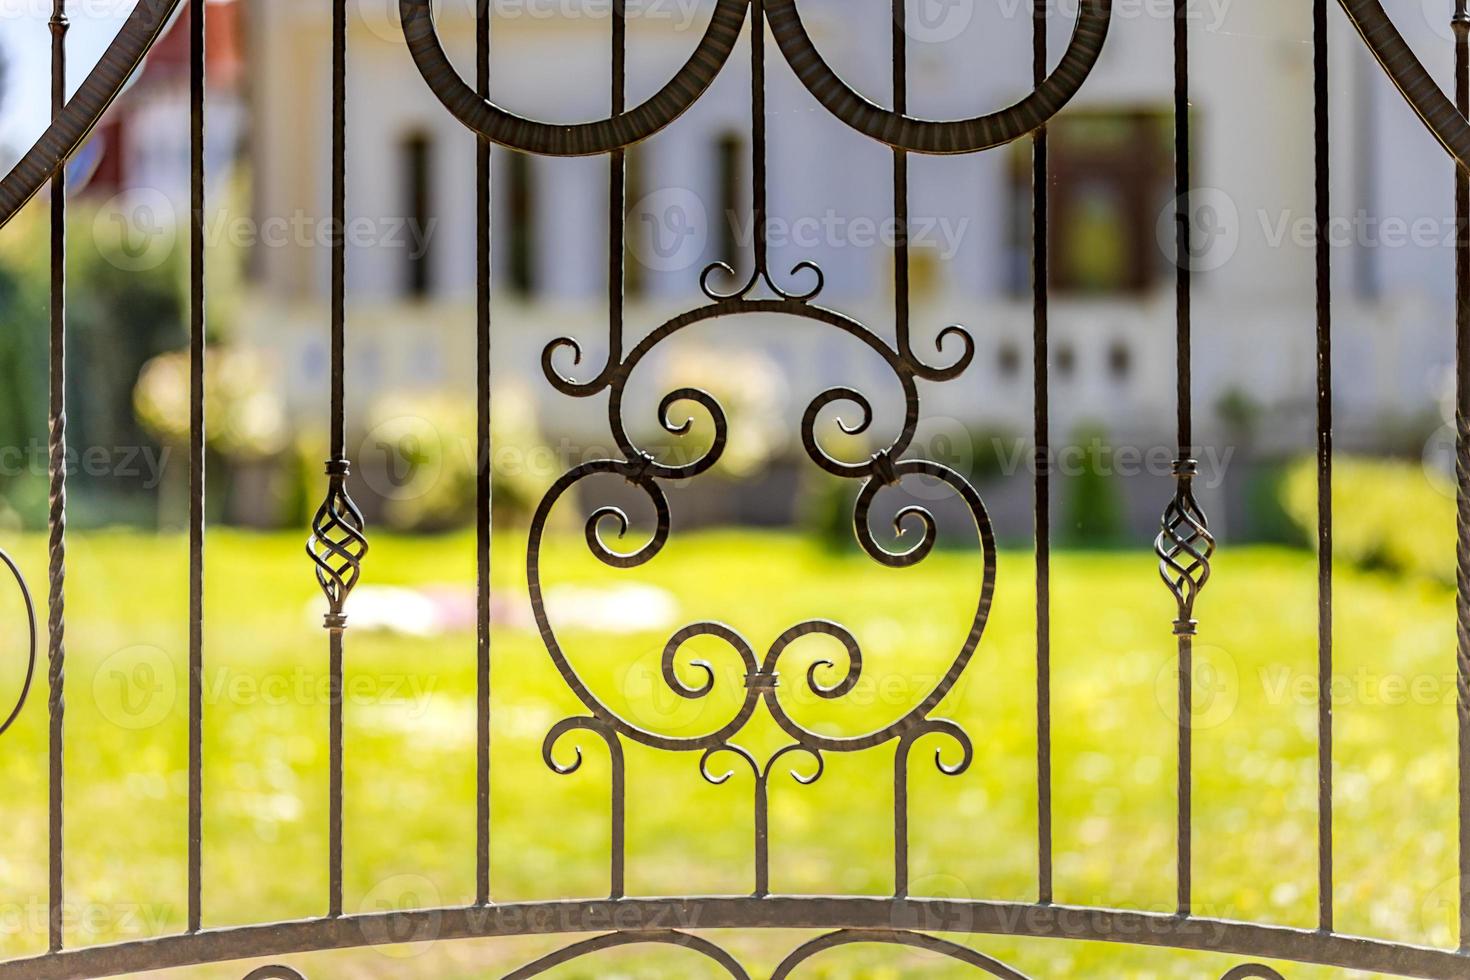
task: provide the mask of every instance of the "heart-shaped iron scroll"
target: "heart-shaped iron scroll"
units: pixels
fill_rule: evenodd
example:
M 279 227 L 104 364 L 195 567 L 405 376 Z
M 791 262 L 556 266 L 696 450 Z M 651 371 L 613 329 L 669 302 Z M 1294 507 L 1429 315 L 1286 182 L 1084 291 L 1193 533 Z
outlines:
M 558 672 L 602 728 L 660 751 L 725 752 L 762 703 L 778 726 L 808 752 L 856 752 L 929 730 L 930 717 L 958 683 L 980 643 L 989 615 L 997 573 L 995 534 L 982 498 L 962 475 L 937 463 L 907 458 L 919 419 L 917 380 L 925 369 L 893 350 L 864 324 L 829 309 L 780 299 L 726 301 L 684 313 L 650 332 L 610 374 L 609 417 L 613 438 L 626 458 L 588 461 L 570 470 L 549 489 L 534 515 L 527 550 L 527 580 L 538 629 Z M 704 676 L 696 685 L 681 679 L 678 671 L 689 642 L 699 637 L 723 642 L 744 675 L 745 689 L 728 715 L 697 736 L 676 736 L 640 727 L 599 698 L 568 658 L 547 611 L 542 581 L 541 551 L 551 514 L 563 498 L 594 477 L 619 476 L 650 501 L 656 522 L 650 539 L 632 552 L 615 550 L 607 532 L 620 539 L 630 527 L 627 515 L 614 505 L 596 508 L 585 523 L 589 551 L 608 567 L 631 570 L 655 559 L 671 534 L 671 510 L 661 481 L 689 480 L 713 466 L 727 444 L 728 416 L 713 395 L 695 388 L 678 388 L 660 400 L 657 417 L 663 430 L 678 437 L 692 432 L 691 422 L 674 411 L 677 405 L 700 406 L 709 416 L 715 435 L 710 449 L 688 462 L 664 463 L 638 446 L 623 423 L 624 392 L 635 370 L 659 344 L 689 327 L 732 314 L 732 304 L 749 314 L 785 314 L 806 323 L 825 325 L 866 346 L 890 368 L 903 394 L 904 415 L 892 442 L 866 462 L 841 462 L 823 449 L 816 433 L 819 415 L 839 402 L 856 410 L 835 421 L 849 436 L 866 433 L 874 419 L 869 399 L 853 388 L 833 387 L 817 396 L 803 415 L 801 442 L 813 463 L 833 475 L 860 482 L 852 525 L 859 547 L 879 564 L 896 570 L 920 564 L 932 551 L 939 531 L 933 515 L 920 506 L 903 507 L 892 519 L 895 532 L 920 531 L 918 541 L 906 551 L 888 552 L 875 538 L 870 521 L 877 495 L 908 480 L 932 480 L 959 499 L 972 517 L 980 554 L 976 569 L 977 597 L 969 628 L 945 672 L 920 701 L 886 724 L 859 735 L 836 736 L 809 730 L 790 714 L 779 693 L 783 654 L 802 638 L 822 634 L 846 649 L 845 668 L 820 660 L 806 671 L 806 691 L 829 701 L 848 695 L 860 680 L 864 659 L 856 638 L 839 624 L 813 619 L 790 627 L 770 644 L 763 656 L 737 630 L 718 622 L 694 622 L 675 634 L 665 646 L 660 663 L 665 685 L 678 697 L 696 701 L 712 694 L 717 681 L 713 667 L 702 661 L 686 662 Z M 841 676 L 824 684 L 817 675 L 823 668 Z
M 80 87 L 32 147 L 0 182 L 0 228 L 8 223 L 51 177 L 81 146 L 166 28 L 183 0 L 138 0 L 119 32 Z

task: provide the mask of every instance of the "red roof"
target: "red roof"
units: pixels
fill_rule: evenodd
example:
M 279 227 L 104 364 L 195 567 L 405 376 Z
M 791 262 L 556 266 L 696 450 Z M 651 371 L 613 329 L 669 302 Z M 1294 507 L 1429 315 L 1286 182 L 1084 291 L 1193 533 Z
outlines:
M 208 0 L 206 7 L 206 44 L 207 82 L 210 87 L 237 88 L 244 69 L 244 60 L 241 3 L 236 0 Z M 187 76 L 189 61 L 189 29 L 190 11 L 185 6 L 176 20 L 153 48 L 144 67 L 141 83 L 146 85 L 149 80 L 171 80 Z

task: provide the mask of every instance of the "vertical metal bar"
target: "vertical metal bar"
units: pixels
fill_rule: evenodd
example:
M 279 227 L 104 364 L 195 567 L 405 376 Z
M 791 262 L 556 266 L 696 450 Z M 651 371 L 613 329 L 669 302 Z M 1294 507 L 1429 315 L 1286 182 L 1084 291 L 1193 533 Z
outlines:
M 332 134 L 331 325 L 331 453 L 333 460 L 345 460 L 344 352 L 345 340 L 345 280 L 346 0 L 334 0 L 332 24 Z M 330 630 L 329 677 L 329 914 L 339 916 L 343 909 L 342 858 L 343 817 L 342 810 L 343 756 L 343 641 L 341 629 Z
M 1457 664 L 1459 731 L 1459 827 L 1460 951 L 1470 953 L 1470 179 L 1464 167 L 1455 166 L 1457 233 L 1456 256 L 1456 335 L 1457 583 Z M 1470 17 L 1465 0 L 1457 0 L 1452 22 L 1456 40 L 1455 70 L 1457 107 L 1462 114 L 1470 112 Z
M 625 149 L 618 149 L 609 156 L 609 284 L 610 322 L 608 372 L 616 371 L 621 359 L 621 337 L 623 329 L 626 238 L 626 184 L 627 162 Z M 613 783 L 612 876 L 613 898 L 621 898 L 625 893 L 625 828 L 626 786 L 623 757 L 620 749 L 615 758 Z M 626 104 L 626 14 L 624 0 L 613 0 L 611 40 L 611 108 L 614 115 L 624 112 Z
M 205 6 L 204 0 L 192 0 L 190 7 L 191 250 L 190 442 L 190 581 L 189 596 L 190 616 L 188 882 L 188 932 L 198 932 L 202 923 L 202 790 L 203 628 L 205 461 L 204 373 L 205 359 L 205 183 Z
M 65 641 L 64 636 L 66 509 L 66 213 L 66 178 L 64 161 L 52 177 L 50 252 L 49 394 L 48 431 L 49 467 L 49 609 L 48 613 L 49 751 L 49 947 L 52 952 L 60 951 L 64 942 L 64 862 L 63 758 Z M 59 115 L 66 102 L 67 72 L 65 40 L 69 26 L 65 0 L 55 0 L 49 25 L 52 36 L 52 116 Z
M 897 750 L 894 771 L 894 803 L 895 819 L 894 842 L 894 860 L 895 898 L 906 898 L 909 894 L 909 816 L 908 783 L 906 759 L 909 744 L 901 740 Z
M 1174 89 L 1176 185 L 1176 277 L 1177 399 L 1179 459 L 1184 460 L 1192 456 L 1191 315 L 1191 242 L 1189 209 L 1190 165 L 1188 6 L 1187 0 L 1174 0 Z M 1192 636 L 1181 632 L 1178 636 L 1179 679 L 1178 704 L 1177 835 L 1177 901 L 1180 914 L 1189 914 L 1192 889 L 1192 690 L 1193 659 Z
M 1047 129 L 1043 126 L 1033 137 L 1033 340 L 1035 479 L 1034 483 L 1035 573 L 1037 696 L 1038 861 L 1039 901 L 1046 905 L 1053 900 L 1050 600 L 1049 341 L 1049 166 Z M 1049 0 L 1033 0 L 1033 83 L 1039 87 L 1047 74 L 1047 24 Z
M 896 346 L 901 356 L 907 356 L 910 349 L 910 284 L 909 197 L 909 163 L 907 151 L 895 147 L 893 154 L 893 208 L 895 219 L 894 265 Z M 907 0 L 892 0 L 892 90 L 895 113 L 906 114 L 908 109 L 907 86 Z
M 1318 533 L 1318 758 L 1319 928 L 1327 933 L 1333 930 L 1333 720 L 1331 694 L 1333 671 L 1333 570 L 1332 448 L 1333 444 L 1331 285 L 1331 259 L 1328 225 L 1330 214 L 1330 123 L 1327 0 L 1314 0 L 1314 89 L 1316 249 Z
M 491 643 L 490 638 L 492 499 L 493 448 L 491 442 L 491 142 L 479 135 L 476 150 L 476 349 L 476 389 L 478 454 L 476 526 L 477 595 L 477 747 L 476 890 L 478 904 L 490 903 L 490 683 Z M 477 6 L 476 41 L 477 93 L 483 98 L 489 97 L 491 0 L 480 0 Z
M 769 895 L 769 809 L 767 771 L 758 769 L 755 777 L 754 823 L 755 897 L 762 898 Z
M 342 807 L 343 739 L 343 634 L 336 629 L 329 633 L 329 702 L 330 706 L 329 737 L 329 915 L 333 917 L 341 916 L 343 909 L 343 868 L 342 845 L 343 830 Z
M 624 322 L 626 242 L 626 148 L 620 148 L 610 153 L 609 174 L 609 256 L 608 293 L 611 336 L 621 337 Z M 626 13 L 624 0 L 613 0 L 611 34 L 611 115 L 621 114 L 626 109 Z M 609 356 L 609 370 L 620 359 L 621 351 L 613 348 Z
M 346 89 L 346 0 L 334 0 L 332 26 L 332 99 L 331 256 L 330 311 L 332 355 L 330 421 L 331 455 L 335 458 L 345 458 L 344 370 L 341 357 L 345 338 L 345 188 L 346 126 L 345 111 Z
M 625 761 L 620 736 L 610 729 L 605 734 L 610 748 L 611 786 L 610 841 L 610 898 L 615 899 L 625 898 L 626 890 L 625 878 L 626 858 L 626 780 Z
M 751 0 L 752 96 L 752 162 L 754 261 L 757 274 L 768 270 L 767 147 L 765 73 L 764 47 L 765 43 L 765 23 L 764 0 Z M 720 220 L 730 220 L 730 215 L 723 215 Z
M 1190 260 L 1192 246 L 1189 207 L 1189 195 L 1191 175 L 1189 87 L 1189 51 L 1187 25 L 1187 0 L 1175 0 L 1174 49 L 1175 60 L 1174 103 L 1176 182 L 1176 242 L 1177 416 L 1178 440 L 1182 456 L 1189 456 L 1192 445 L 1192 393 L 1191 334 L 1192 304 Z

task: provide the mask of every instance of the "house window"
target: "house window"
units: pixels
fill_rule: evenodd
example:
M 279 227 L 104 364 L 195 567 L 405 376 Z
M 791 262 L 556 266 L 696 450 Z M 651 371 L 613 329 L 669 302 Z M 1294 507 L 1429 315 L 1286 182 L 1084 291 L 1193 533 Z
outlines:
M 997 364 L 1000 375 L 1006 379 L 1013 379 L 1019 374 L 1021 366 L 1021 354 L 1015 345 L 1007 343 L 1001 346 L 997 355 Z
M 1118 341 L 1111 345 L 1108 352 L 1108 363 L 1109 371 L 1114 380 L 1122 382 L 1127 379 L 1131 371 L 1132 365 L 1131 351 L 1124 342 Z
M 715 258 L 738 271 L 740 255 L 736 229 L 744 219 L 742 209 L 741 192 L 745 144 L 738 133 L 726 133 L 718 138 L 715 149 L 716 161 L 715 167 L 718 211 L 713 218 L 716 227 L 713 239 L 717 250 Z
M 507 208 L 509 224 L 508 243 L 508 284 L 511 291 L 519 296 L 529 296 L 535 291 L 535 250 L 536 246 L 534 177 L 531 157 L 519 152 L 510 152 L 508 156 L 508 199 Z
M 1070 377 L 1074 372 L 1076 365 L 1076 354 L 1074 348 L 1069 344 L 1062 344 L 1057 349 L 1054 363 L 1059 374 L 1064 377 Z
M 1149 110 L 1071 112 L 1057 118 L 1049 125 L 1050 215 L 1050 287 L 1057 292 L 1085 294 L 1143 293 L 1157 286 L 1172 257 L 1158 244 L 1156 230 L 1158 216 L 1171 197 L 1172 128 L 1166 113 Z M 1028 211 L 1032 193 L 1030 145 L 1019 142 L 1012 156 L 1012 229 Z M 1029 234 L 1019 244 L 1013 231 L 1012 249 L 1029 248 Z
M 430 250 L 432 219 L 431 187 L 432 145 L 429 136 L 415 132 L 401 141 L 399 153 L 401 162 L 403 213 L 409 224 L 410 232 L 404 244 L 404 291 L 407 296 L 421 298 L 429 294 L 432 287 L 432 264 Z

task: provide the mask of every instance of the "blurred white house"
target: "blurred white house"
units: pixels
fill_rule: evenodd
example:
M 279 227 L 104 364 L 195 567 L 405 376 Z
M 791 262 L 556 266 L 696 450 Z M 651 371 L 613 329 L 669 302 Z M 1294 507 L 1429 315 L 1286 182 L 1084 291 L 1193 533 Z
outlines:
M 1310 5 L 1218 0 L 1191 14 L 1197 188 L 1195 323 L 1196 402 L 1202 441 L 1228 439 L 1248 408 L 1259 416 L 1255 437 L 1265 449 L 1309 448 L 1315 395 Z M 1080 95 L 1053 127 L 1052 422 L 1058 440 L 1084 424 L 1148 444 L 1170 440 L 1174 413 L 1170 3 L 1118 3 L 1104 56 Z M 474 141 L 423 84 L 400 37 L 392 0 L 365 0 L 351 21 L 347 209 L 356 229 L 348 256 L 350 397 L 358 410 L 384 389 L 473 390 Z M 1452 169 L 1334 11 L 1332 171 L 1335 223 L 1335 376 L 1340 445 L 1368 446 L 1436 414 L 1452 349 Z M 978 341 L 977 360 L 963 380 L 926 390 L 926 412 L 975 426 L 1029 433 L 1031 416 L 1030 148 L 1027 142 L 974 156 L 912 160 L 913 322 L 921 341 L 949 323 L 966 324 Z M 571 373 L 587 378 L 600 366 L 606 329 L 608 161 L 556 160 L 494 152 L 495 373 L 539 391 L 544 427 L 592 439 L 606 430 L 600 409 L 558 395 L 540 380 L 540 349 L 563 333 L 580 339 L 589 357 Z M 699 272 L 718 258 L 749 269 L 749 54 L 743 43 L 704 100 L 629 156 L 629 341 L 700 301 Z M 773 272 L 812 259 L 827 273 L 821 300 L 887 335 L 892 333 L 891 154 L 830 118 L 798 83 L 773 43 L 767 46 Z M 256 0 L 248 6 L 255 220 L 318 219 L 329 213 L 329 6 Z M 569 122 L 607 114 L 610 5 L 600 0 L 505 0 L 493 26 L 493 98 L 523 115 Z M 910 111 L 937 118 L 973 115 L 1013 101 L 1030 89 L 1030 3 L 910 0 Z M 294 414 L 325 413 L 328 251 L 309 233 L 259 247 L 246 339 L 273 352 Z M 707 350 L 762 352 L 789 372 L 793 419 L 808 388 L 844 383 L 885 390 L 882 366 L 825 327 L 778 322 L 727 322 L 699 334 Z M 888 0 L 801 0 L 802 14 L 825 57 L 859 90 L 879 103 L 890 100 Z M 708 21 L 713 0 L 652 0 L 630 5 L 629 103 L 648 97 L 685 60 Z M 1423 59 L 1442 78 L 1450 65 L 1449 12 L 1432 24 L 1423 4 L 1406 1 L 1395 14 Z M 473 79 L 473 0 L 444 0 L 439 30 L 465 78 Z M 1051 23 L 1053 63 L 1070 35 L 1072 5 L 1059 3 Z

